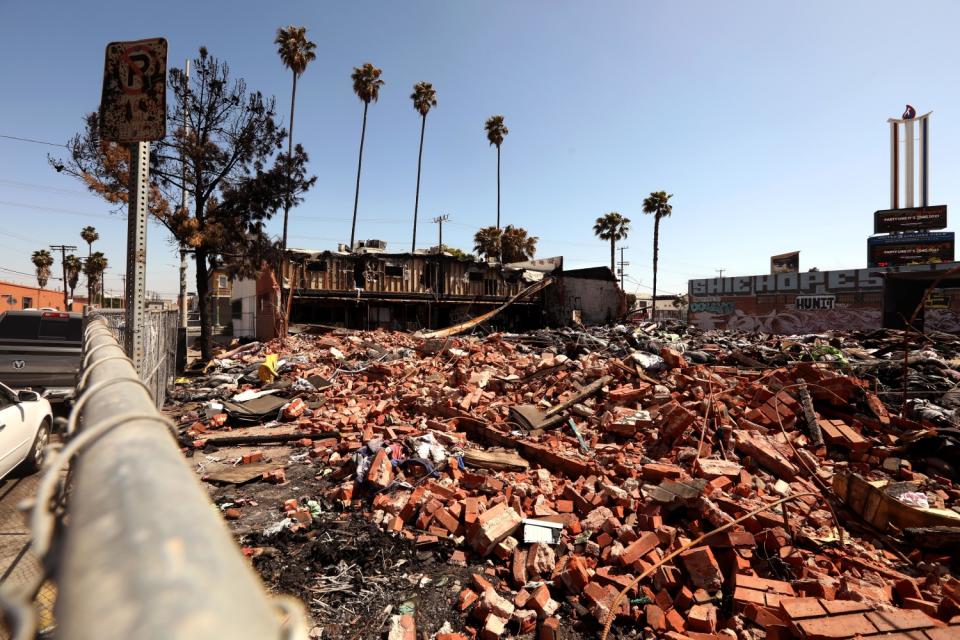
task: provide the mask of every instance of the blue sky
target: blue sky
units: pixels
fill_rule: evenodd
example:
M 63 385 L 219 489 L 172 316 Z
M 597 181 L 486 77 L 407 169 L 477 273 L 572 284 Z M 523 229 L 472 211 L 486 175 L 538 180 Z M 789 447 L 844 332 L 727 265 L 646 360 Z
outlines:
M 445 243 L 471 250 L 473 231 L 496 220 L 495 150 L 484 139 L 484 119 L 502 113 L 511 132 L 503 145 L 502 220 L 539 236 L 538 257 L 564 255 L 570 268 L 608 264 L 609 247 L 591 234 L 594 218 L 613 209 L 631 218 L 627 291 L 647 291 L 652 282 L 652 220 L 641 212 L 642 199 L 652 190 L 673 192 L 674 215 L 661 228 L 660 291 L 684 291 L 689 277 L 765 273 L 770 255 L 800 249 L 802 269 L 864 267 L 873 211 L 888 206 L 888 117 L 899 115 L 908 101 L 922 113 L 932 109 L 931 190 L 933 203 L 957 202 L 960 137 L 960 85 L 954 82 L 960 5 L 954 2 L 886 2 L 629 2 L 511 1 L 301 2 L 168 2 L 131 12 L 129 2 L 0 2 L 1 134 L 62 143 L 81 127 L 81 115 L 98 107 L 105 43 L 162 35 L 170 41 L 169 65 L 180 65 L 204 44 L 252 88 L 276 96 L 285 120 L 291 82 L 272 45 L 276 27 L 302 23 L 317 44 L 317 58 L 299 82 L 295 139 L 307 149 L 318 184 L 291 216 L 291 246 L 325 249 L 349 238 L 362 106 L 351 91 L 350 70 L 368 60 L 382 68 L 386 85 L 370 110 L 359 209 L 358 238 L 384 238 L 395 250 L 409 249 L 420 121 L 408 97 L 415 81 L 430 80 L 438 90 L 439 107 L 428 115 L 420 208 L 421 221 L 446 212 L 452 220 L 444 229 Z M 31 272 L 29 253 L 48 244 L 80 243 L 79 228 L 93 223 L 103 236 L 98 246 L 112 260 L 106 287 L 118 291 L 124 267 L 125 221 L 74 181 L 49 169 L 45 155 L 57 148 L 0 138 L 0 268 L 0 278 L 31 281 L 8 270 Z M 147 288 L 171 296 L 177 292 L 177 259 L 164 228 L 151 226 Z M 435 241 L 436 225 L 419 226 L 420 246 Z

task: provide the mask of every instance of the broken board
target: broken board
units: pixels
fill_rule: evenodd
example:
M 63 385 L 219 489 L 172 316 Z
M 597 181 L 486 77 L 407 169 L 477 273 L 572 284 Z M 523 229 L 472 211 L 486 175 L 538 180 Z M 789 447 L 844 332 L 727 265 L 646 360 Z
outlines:
M 239 465 L 227 467 L 222 469 L 213 471 L 204 475 L 203 480 L 208 482 L 220 484 L 234 484 L 238 485 L 247 483 L 253 481 L 262 477 L 265 472 L 283 467 L 275 463 L 255 463 L 253 464 Z

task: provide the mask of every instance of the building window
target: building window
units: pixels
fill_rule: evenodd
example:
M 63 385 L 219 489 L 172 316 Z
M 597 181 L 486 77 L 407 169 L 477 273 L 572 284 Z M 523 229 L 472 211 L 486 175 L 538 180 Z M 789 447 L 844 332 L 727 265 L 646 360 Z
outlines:
M 479 282 L 483 281 L 483 276 L 484 276 L 483 272 L 479 271 L 468 271 L 468 282 Z
M 218 287 L 222 289 L 226 288 L 227 286 L 227 276 L 225 275 L 220 275 L 218 278 Z
M 231 318 L 235 320 L 240 320 L 242 317 L 242 300 L 238 299 L 231 302 Z
M 403 277 L 403 267 L 400 265 L 393 265 L 387 264 L 384 269 L 385 276 L 390 277 Z
M 33 305 L 33 301 L 32 297 L 23 297 L 22 300 L 22 308 L 24 309 L 31 308 Z
M 312 261 L 306 263 L 306 270 L 310 272 L 326 272 L 328 269 L 327 261 L 323 260 L 318 261 Z

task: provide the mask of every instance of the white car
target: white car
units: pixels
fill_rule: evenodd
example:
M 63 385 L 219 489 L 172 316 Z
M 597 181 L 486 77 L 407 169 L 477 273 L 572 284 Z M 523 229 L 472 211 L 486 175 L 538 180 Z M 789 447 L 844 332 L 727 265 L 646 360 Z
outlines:
M 45 448 L 49 442 L 53 417 L 50 403 L 37 392 L 26 390 L 14 391 L 0 382 L 0 478 L 5 477 L 15 470 L 32 473 L 40 469 L 44 460 Z

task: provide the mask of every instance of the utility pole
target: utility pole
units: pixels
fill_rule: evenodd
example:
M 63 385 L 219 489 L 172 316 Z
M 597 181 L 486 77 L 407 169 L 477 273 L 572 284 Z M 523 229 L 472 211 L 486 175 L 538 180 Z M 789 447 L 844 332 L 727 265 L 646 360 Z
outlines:
M 444 215 L 433 218 L 431 222 L 438 224 L 439 234 L 438 245 L 438 249 L 437 251 L 438 255 L 442 253 L 443 244 L 442 243 L 442 226 L 444 222 L 449 220 L 449 215 L 445 214 Z
M 719 273 L 719 277 L 722 278 L 723 278 L 723 272 L 727 269 L 723 268 L 718 269 L 714 270 Z
M 65 260 L 67 251 L 73 251 L 77 250 L 77 247 L 72 245 L 50 245 L 51 250 L 61 252 L 61 260 L 63 275 L 64 311 L 69 312 L 70 308 L 68 298 L 67 273 Z
M 624 251 L 630 247 L 627 246 L 622 246 L 619 248 L 620 254 L 619 268 L 620 282 L 620 287 L 621 291 L 624 291 L 625 270 L 624 269 L 625 266 L 629 266 L 630 263 L 624 260 Z
M 185 245 L 181 243 L 179 252 L 180 258 L 179 276 L 180 276 L 178 301 L 179 313 L 179 325 L 180 329 L 186 329 L 188 321 L 187 306 L 187 250 Z M 181 188 L 181 209 L 185 210 L 187 197 L 186 188 L 186 158 L 182 156 Z M 185 135 L 189 132 L 188 111 L 188 103 L 185 99 L 183 114 L 183 127 Z M 187 58 L 185 66 L 185 78 L 189 87 L 190 69 L 190 60 Z M 187 339 L 184 334 L 183 339 Z

